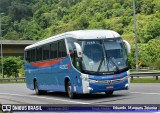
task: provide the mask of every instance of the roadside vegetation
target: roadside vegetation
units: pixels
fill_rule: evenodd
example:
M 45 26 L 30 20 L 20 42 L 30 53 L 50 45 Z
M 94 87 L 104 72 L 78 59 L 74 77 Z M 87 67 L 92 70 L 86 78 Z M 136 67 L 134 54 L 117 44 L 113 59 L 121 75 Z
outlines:
M 0 84 L 4 84 L 13 83 L 17 84 L 15 83 L 25 83 L 25 81 L 0 81 Z
M 155 78 L 133 78 L 135 79 L 131 80 L 131 83 L 160 83 L 160 77 L 157 81 Z M 23 80 L 17 80 L 19 81 L 13 80 L 6 80 L 4 81 L 0 81 L 0 84 L 4 84 L 7 83 L 5 84 L 10 83 L 25 83 L 25 81 Z
M 131 80 L 131 83 L 160 83 L 160 77 L 157 81 L 155 78 L 133 78 L 135 79 Z
M 134 25 L 133 10 L 133 5 L 132 0 L 70 0 L 0 0 L 0 11 L 2 18 L 2 33 L 3 39 L 14 40 L 41 40 L 57 34 L 73 30 L 88 29 L 110 29 L 115 31 L 122 35 L 122 38 L 130 42 L 132 46 L 132 52 L 129 56 L 130 69 L 135 69 L 135 55 L 134 34 L 134 30 L 133 23 Z M 138 45 L 138 52 L 139 58 L 142 62 L 142 67 L 156 67 L 160 69 L 160 22 L 160 4 L 159 0 L 135 0 L 136 2 L 137 31 Z M 19 76 L 24 76 L 24 68 L 23 57 L 4 57 L 4 69 L 5 77 L 15 77 L 15 73 L 19 72 Z

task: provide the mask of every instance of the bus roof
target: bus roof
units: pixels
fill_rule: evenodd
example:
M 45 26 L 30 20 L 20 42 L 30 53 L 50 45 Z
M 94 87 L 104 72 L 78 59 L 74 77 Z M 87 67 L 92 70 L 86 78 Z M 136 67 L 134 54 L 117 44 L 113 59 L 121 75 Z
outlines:
M 44 40 L 40 41 L 36 43 L 26 47 L 25 50 L 32 48 L 48 43 L 58 40 L 65 38 L 66 35 L 68 38 L 68 36 L 78 39 L 83 39 L 81 40 L 86 39 L 98 39 L 113 38 L 117 38 L 121 36 L 116 32 L 111 30 L 76 30 L 78 31 L 73 31 L 67 32 L 54 36 L 48 38 Z

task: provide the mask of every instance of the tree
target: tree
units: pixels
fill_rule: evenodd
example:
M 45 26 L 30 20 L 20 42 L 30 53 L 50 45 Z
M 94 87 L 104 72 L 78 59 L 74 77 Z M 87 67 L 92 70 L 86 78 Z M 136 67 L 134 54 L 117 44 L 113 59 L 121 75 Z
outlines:
M 20 39 L 20 33 L 15 32 L 17 31 L 11 31 L 13 32 L 8 32 L 4 37 L 4 39 L 12 40 L 16 40 Z
M 147 42 L 152 39 L 154 39 L 160 36 L 160 29 L 159 31 L 160 27 L 160 19 L 156 18 L 150 22 L 149 23 L 147 27 L 146 32 L 145 42 Z
M 9 57 L 3 57 L 3 67 L 4 75 L 8 77 L 16 77 L 24 75 L 24 60 L 23 62 L 24 57 L 15 57 L 11 56 Z M 2 68 L 0 64 L 0 70 Z
M 31 7 L 25 4 L 15 3 L 13 1 L 11 6 L 9 6 L 8 11 L 10 17 L 14 20 L 18 20 L 19 21 L 23 18 L 28 18 L 28 16 L 32 16 L 33 14 L 32 15 L 32 11 Z
M 3 64 L 4 68 L 4 75 L 7 75 L 7 77 L 14 76 L 15 76 L 15 75 L 18 71 L 18 66 L 17 62 L 10 57 L 6 58 L 4 58 L 4 66 Z
M 7 10 L 11 3 L 11 0 L 0 0 L 0 12 L 7 12 Z
M 121 35 L 124 39 L 129 41 L 132 46 L 134 43 L 134 29 L 133 25 L 134 21 L 133 16 L 133 0 L 125 0 L 127 1 L 121 0 L 0 0 L 0 13 L 3 12 L 6 14 L 2 16 L 2 34 L 5 39 L 14 39 L 31 40 L 35 40 L 44 39 L 53 35 L 72 30 L 89 29 L 108 29 L 116 31 Z M 155 51 L 159 52 L 153 48 L 158 46 L 154 45 L 159 42 L 153 43 L 153 39 L 160 39 L 160 4 L 159 0 L 136 0 L 136 6 L 137 28 L 137 32 L 139 47 L 142 51 L 140 51 L 139 57 L 143 63 L 143 66 L 152 66 L 150 65 L 156 62 L 151 59 L 156 59 L 159 61 L 155 55 L 151 55 L 151 53 L 157 55 Z M 131 62 L 131 67 L 135 68 L 135 64 L 134 57 L 133 53 L 129 58 Z M 153 51 L 150 50 L 150 45 Z

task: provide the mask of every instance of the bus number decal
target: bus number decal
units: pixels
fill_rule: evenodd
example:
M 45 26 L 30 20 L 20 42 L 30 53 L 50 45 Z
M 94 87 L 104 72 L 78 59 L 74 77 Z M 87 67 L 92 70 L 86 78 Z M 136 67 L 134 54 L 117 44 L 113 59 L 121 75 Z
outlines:
M 68 69 L 68 65 L 66 64 L 64 65 L 60 65 L 59 68 L 62 69 Z

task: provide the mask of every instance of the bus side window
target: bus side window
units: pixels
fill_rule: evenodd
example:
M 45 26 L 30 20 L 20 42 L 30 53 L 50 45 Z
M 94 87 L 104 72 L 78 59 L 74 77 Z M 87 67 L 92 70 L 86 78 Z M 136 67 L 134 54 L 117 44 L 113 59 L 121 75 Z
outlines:
M 29 61 L 29 50 L 25 51 L 25 59 L 28 63 Z
M 42 59 L 42 47 L 38 47 L 37 49 L 36 47 L 36 61 L 41 61 Z
M 35 50 L 37 49 L 33 49 L 32 52 L 32 61 L 35 62 L 36 60 L 36 54 Z
M 30 62 L 33 62 L 33 50 L 34 49 L 30 50 Z
M 50 59 L 52 59 L 57 58 L 58 54 L 57 51 L 58 53 L 58 43 L 56 42 L 54 42 L 50 44 Z
M 28 50 L 28 61 L 31 62 L 31 50 Z
M 61 57 L 66 57 L 67 55 L 66 47 L 64 39 L 62 41 L 61 39 L 58 43 L 58 55 L 59 59 Z
M 36 61 L 39 61 L 39 48 L 36 48 Z
M 51 45 L 47 44 L 43 46 L 43 60 L 45 60 L 49 59 L 49 58 L 50 54 L 49 56 L 50 52 L 50 46 Z
M 69 52 L 73 66 L 78 70 L 81 71 L 81 62 L 78 57 L 76 52 L 76 48 L 74 44 L 74 42 L 77 42 L 77 40 L 73 38 L 67 38 L 67 43 L 69 50 Z
M 68 37 L 70 38 L 67 38 L 67 43 L 69 51 L 70 56 L 72 61 L 72 63 L 74 66 L 75 68 L 75 62 L 74 51 L 75 47 L 74 42 L 76 42 L 76 39 L 72 38 Z

